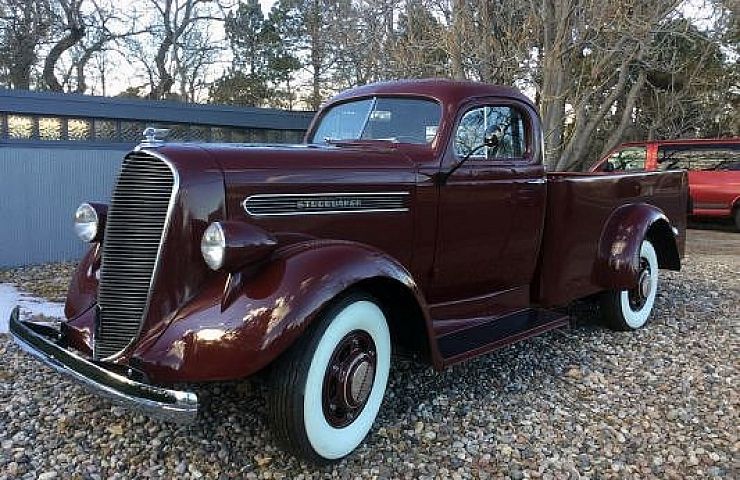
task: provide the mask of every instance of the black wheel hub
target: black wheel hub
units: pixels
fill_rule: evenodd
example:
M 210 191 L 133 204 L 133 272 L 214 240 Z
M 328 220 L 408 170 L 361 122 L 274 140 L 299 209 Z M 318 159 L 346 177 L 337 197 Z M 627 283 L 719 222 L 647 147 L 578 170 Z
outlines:
M 345 427 L 354 421 L 364 408 L 373 386 L 376 368 L 377 354 L 375 344 L 371 336 L 367 332 L 356 330 L 347 334 L 338 344 L 333 353 L 325 374 L 322 392 L 322 404 L 324 415 L 329 424 L 336 428 Z

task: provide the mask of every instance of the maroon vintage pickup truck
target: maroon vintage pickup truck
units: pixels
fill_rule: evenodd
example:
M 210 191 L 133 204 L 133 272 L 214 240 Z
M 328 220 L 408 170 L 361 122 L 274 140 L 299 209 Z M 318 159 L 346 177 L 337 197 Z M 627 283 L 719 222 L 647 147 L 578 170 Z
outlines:
M 110 204 L 84 203 L 75 214 L 75 229 L 90 246 L 70 284 L 65 319 L 58 327 L 22 320 L 16 308 L 11 318 L 10 330 L 20 345 L 50 365 L 111 398 L 148 414 L 175 420 L 194 420 L 198 406 L 197 395 L 176 385 L 243 379 L 262 373 L 269 385 L 268 409 L 277 438 L 296 453 L 318 462 L 339 459 L 356 449 L 371 428 L 384 398 L 392 352 L 414 352 L 437 369 L 569 323 L 566 316 L 550 308 L 599 293 L 607 322 L 618 330 L 642 328 L 653 309 L 660 268 L 679 270 L 685 242 L 687 179 L 684 171 L 627 173 L 545 173 L 539 116 L 531 101 L 514 89 L 469 82 L 428 80 L 385 83 L 357 88 L 334 97 L 318 113 L 301 146 L 171 145 L 151 138 L 126 156 Z

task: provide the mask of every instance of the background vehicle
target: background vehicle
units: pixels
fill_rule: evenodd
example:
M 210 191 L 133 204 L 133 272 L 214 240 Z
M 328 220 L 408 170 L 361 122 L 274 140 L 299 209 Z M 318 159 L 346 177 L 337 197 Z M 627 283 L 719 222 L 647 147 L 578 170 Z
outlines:
M 719 218 L 732 218 L 740 231 L 740 138 L 728 139 L 691 139 L 656 141 L 624 144 L 614 149 L 594 166 L 590 171 L 628 171 L 685 169 L 689 171 L 688 175 L 691 199 L 691 215 L 698 217 Z
M 658 286 L 659 268 L 679 269 L 684 248 L 687 183 L 684 171 L 603 174 L 565 173 L 546 175 L 542 160 L 542 134 L 538 114 L 530 101 L 514 89 L 467 82 L 428 80 L 368 85 L 338 95 L 318 113 L 307 135 L 307 144 L 294 146 L 170 145 L 152 139 L 126 157 L 110 205 L 83 204 L 75 215 L 79 236 L 92 244 L 70 286 L 62 330 L 20 320 L 16 309 L 9 327 L 19 343 L 43 360 L 118 401 L 160 417 L 192 421 L 199 407 L 195 393 L 168 388 L 171 384 L 242 379 L 267 370 L 271 387 L 267 404 L 276 435 L 294 452 L 316 461 L 336 460 L 352 452 L 368 433 L 382 403 L 393 350 L 410 350 L 438 369 L 569 323 L 567 317 L 548 308 L 601 292 L 607 321 L 616 329 L 636 330 L 649 320 Z

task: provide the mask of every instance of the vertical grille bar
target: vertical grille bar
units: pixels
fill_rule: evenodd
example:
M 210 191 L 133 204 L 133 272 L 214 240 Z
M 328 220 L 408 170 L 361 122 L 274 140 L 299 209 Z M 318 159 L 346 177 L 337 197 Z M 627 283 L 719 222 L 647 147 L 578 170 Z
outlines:
M 103 359 L 118 353 L 137 337 L 148 304 L 149 292 L 166 223 L 171 200 L 175 194 L 175 175 L 169 165 L 157 157 L 141 152 L 134 152 L 124 159 L 109 208 L 103 241 L 102 262 L 98 295 L 100 313 L 94 346 L 95 359 Z

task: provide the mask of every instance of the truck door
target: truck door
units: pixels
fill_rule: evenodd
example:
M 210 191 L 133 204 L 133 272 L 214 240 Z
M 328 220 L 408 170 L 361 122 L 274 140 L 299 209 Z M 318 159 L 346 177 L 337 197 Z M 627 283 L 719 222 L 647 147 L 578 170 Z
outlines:
M 439 224 L 431 293 L 431 303 L 469 299 L 509 291 L 517 293 L 503 303 L 528 304 L 529 287 L 535 271 L 544 220 L 546 188 L 544 169 L 541 160 L 541 137 L 537 114 L 526 105 L 509 100 L 491 99 L 473 102 L 460 110 L 441 166 L 442 172 L 447 171 L 473 149 L 483 143 L 485 132 L 495 130 L 499 141 L 496 148 L 483 147 L 476 152 L 439 187 Z

